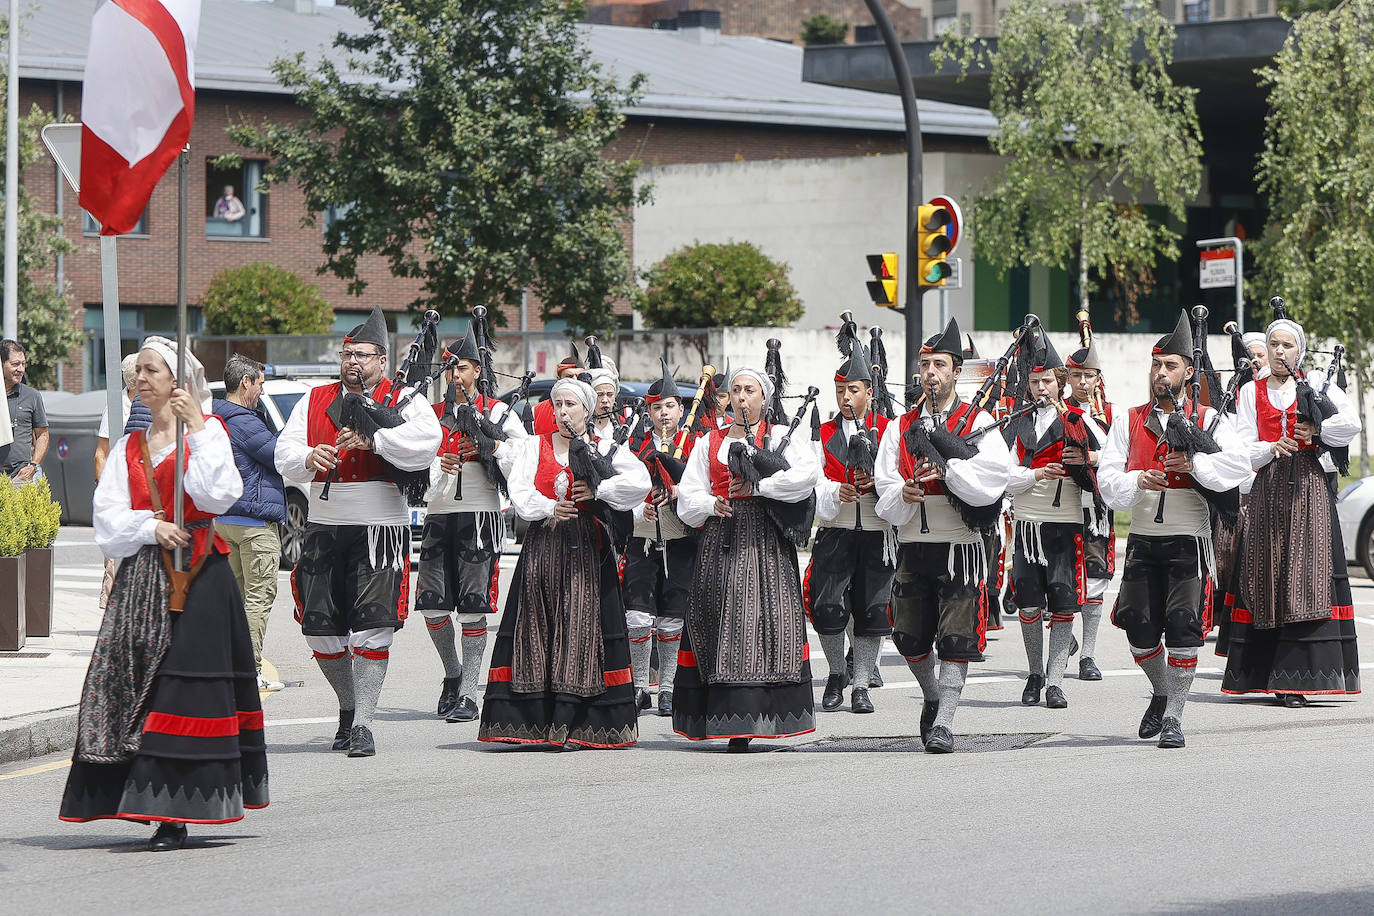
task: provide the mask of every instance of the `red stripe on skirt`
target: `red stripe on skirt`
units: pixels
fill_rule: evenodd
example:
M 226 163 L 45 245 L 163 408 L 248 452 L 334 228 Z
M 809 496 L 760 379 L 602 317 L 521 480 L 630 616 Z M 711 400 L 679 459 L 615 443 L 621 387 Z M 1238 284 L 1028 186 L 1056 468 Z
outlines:
M 604 672 L 603 680 L 606 686 L 616 686 L 632 683 L 632 669 L 628 667 Z
M 512 678 L 512 668 L 508 666 L 504 667 L 493 667 L 489 670 L 488 679 L 489 683 L 510 682 Z
M 207 718 L 182 716 L 159 712 L 154 712 L 149 714 L 144 731 L 154 733 L 189 737 L 208 738 L 234 736 L 240 732 L 239 715 L 225 717 Z

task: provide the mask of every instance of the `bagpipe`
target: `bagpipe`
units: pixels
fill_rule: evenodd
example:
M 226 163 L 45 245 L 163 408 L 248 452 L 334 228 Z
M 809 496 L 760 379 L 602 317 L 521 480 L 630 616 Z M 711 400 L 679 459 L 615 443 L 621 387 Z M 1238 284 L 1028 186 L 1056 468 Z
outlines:
M 1090 399 L 1090 412 L 1093 418 L 1104 424 L 1108 423 L 1106 406 L 1108 402 L 1103 375 L 1099 369 Z M 1090 320 L 1090 313 L 1086 308 L 1076 312 L 1081 347 L 1085 350 L 1090 350 L 1093 342 L 1093 333 Z
M 1201 425 L 1201 384 L 1204 373 L 1208 376 L 1209 394 L 1222 391 L 1218 373 L 1213 369 L 1207 352 L 1208 318 L 1210 313 L 1204 305 L 1196 305 L 1191 312 L 1192 350 L 1193 375 L 1188 384 L 1190 396 L 1188 403 L 1174 397 L 1174 409 L 1169 415 L 1156 451 L 1156 459 L 1161 461 L 1171 453 L 1182 452 L 1191 459 L 1198 454 L 1215 454 L 1222 451 L 1211 432 Z M 1238 522 L 1240 503 L 1239 488 L 1215 492 L 1193 479 L 1193 488 L 1218 515 L 1223 526 L 1232 526 Z M 1163 525 L 1165 501 L 1168 492 L 1167 488 L 1160 492 L 1155 522 Z M 1215 429 L 1223 411 L 1220 407 L 1214 407 L 1215 417 L 1209 428 Z
M 697 429 L 698 425 L 704 426 L 708 420 L 714 421 L 714 403 L 716 396 L 714 381 L 716 371 L 714 365 L 702 365 L 699 383 L 690 407 L 681 424 L 681 428 L 687 431 L 687 437 L 675 448 L 673 458 L 681 460 L 687 438 L 704 433 L 704 429 Z
M 473 442 L 477 449 L 477 459 L 487 477 L 495 484 L 503 495 L 508 493 L 506 480 L 495 458 L 496 443 L 506 441 L 509 437 L 505 430 L 490 419 L 490 408 L 482 409 L 483 397 L 489 406 L 495 399 L 495 381 L 491 355 L 496 348 L 487 323 L 487 309 L 480 305 L 473 308 L 470 328 L 478 355 L 479 373 L 476 385 L 479 400 L 475 403 L 468 395 L 466 389 L 451 385 L 447 395 L 445 416 L 452 412 L 455 430 Z M 451 355 L 436 369 L 435 379 L 458 362 L 458 357 Z M 454 499 L 462 500 L 462 472 L 456 475 Z M 464 403 L 456 404 L 457 393 L 462 395 Z
M 742 439 L 732 441 L 727 452 L 727 465 L 732 479 L 744 482 L 755 488 L 763 480 L 781 471 L 789 470 L 791 466 L 785 454 L 793 436 L 820 393 L 813 385 L 808 390 L 776 448 L 771 448 L 766 441 L 761 448 L 754 445 L 754 428 L 745 412 L 736 420 L 744 426 L 745 434 Z M 813 491 L 806 499 L 798 502 L 789 502 L 763 497 L 755 497 L 763 500 L 769 517 L 788 541 L 797 546 L 802 546 L 809 540 L 815 511 L 815 495 Z M 726 518 L 726 535 L 722 544 L 727 547 L 733 542 L 733 516 Z
M 429 373 L 438 343 L 437 327 L 440 317 L 438 311 L 430 310 L 425 313 L 420 331 L 410 345 L 406 357 L 398 366 L 385 402 L 379 402 L 362 393 L 344 392 L 340 406 L 338 427 L 353 430 L 370 441 L 374 441 L 377 430 L 400 427 L 405 421 L 403 412 L 419 391 L 426 389 L 441 372 Z M 429 470 L 407 471 L 400 469 L 378 456 L 382 462 L 388 479 L 395 483 L 409 505 L 422 506 L 429 484 Z M 327 476 L 320 494 L 321 501 L 328 501 L 332 482 L 338 478 L 337 454 L 336 463 Z M 408 388 L 404 397 L 399 397 L 402 388 Z

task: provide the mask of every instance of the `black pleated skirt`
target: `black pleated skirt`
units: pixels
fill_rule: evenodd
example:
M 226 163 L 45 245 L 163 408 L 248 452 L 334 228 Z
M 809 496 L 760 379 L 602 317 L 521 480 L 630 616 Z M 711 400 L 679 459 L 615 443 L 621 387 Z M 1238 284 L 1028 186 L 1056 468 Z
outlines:
M 62 800 L 60 819 L 73 822 L 115 818 L 143 822 L 222 824 L 241 820 L 245 809 L 266 808 L 269 798 L 262 710 L 257 689 L 256 664 L 239 589 L 224 555 L 212 554 L 190 587 L 185 612 L 173 615 L 171 644 L 156 674 L 139 753 L 120 763 L 91 763 L 74 758 Z M 133 564 L 123 564 L 118 575 L 130 574 Z
M 518 561 L 495 642 L 482 709 L 478 737 L 480 741 L 521 744 L 574 745 L 593 748 L 619 748 L 636 744 L 638 708 L 635 702 L 624 610 L 620 598 L 618 560 L 602 532 L 592 542 L 580 537 L 577 548 L 570 548 L 571 523 L 537 522 L 532 525 Z M 603 645 L 603 691 L 588 697 L 549 689 L 527 692 L 512 690 L 516 632 L 522 614 L 531 613 L 521 602 L 526 577 L 571 563 L 595 562 L 599 570 L 599 623 Z M 551 669 L 558 667 L 563 646 L 550 637 L 546 655 Z

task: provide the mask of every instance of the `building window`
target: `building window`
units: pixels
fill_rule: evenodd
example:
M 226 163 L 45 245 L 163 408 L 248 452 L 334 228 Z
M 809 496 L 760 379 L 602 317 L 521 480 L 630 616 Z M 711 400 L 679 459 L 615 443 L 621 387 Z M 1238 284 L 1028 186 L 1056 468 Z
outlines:
M 1210 21 L 1210 0 L 1186 0 L 1183 4 L 1183 22 L 1188 23 L 1200 23 Z
M 1261 16 L 1265 16 L 1269 15 L 1269 0 L 1256 0 L 1255 10 L 1257 15 Z
M 101 227 L 100 223 L 86 211 L 82 208 L 82 235 L 93 236 L 99 235 Z M 147 221 L 147 208 L 141 213 L 137 223 L 133 229 L 124 235 L 148 236 Z
M 959 26 L 959 20 L 957 15 L 947 15 L 933 17 L 933 36 L 938 39 L 948 33 L 958 32 Z
M 206 160 L 206 237 L 232 237 L 265 238 L 268 233 L 267 214 L 268 196 L 258 190 L 266 164 L 265 160 L 245 160 L 240 167 L 217 167 L 212 160 Z
M 322 228 L 327 233 L 330 227 L 348 215 L 355 204 L 351 203 L 341 203 L 331 204 L 322 212 Z M 347 242 L 347 235 L 340 231 L 340 242 Z
M 155 334 L 176 339 L 176 306 L 120 306 L 120 345 L 121 357 L 135 352 L 144 337 Z M 87 304 L 84 311 L 83 328 L 90 335 L 87 340 L 83 371 L 84 386 L 87 391 L 104 388 L 106 384 L 106 372 L 104 346 L 103 307 L 97 304 Z M 190 334 L 200 333 L 203 326 L 201 308 L 187 307 L 187 329 Z

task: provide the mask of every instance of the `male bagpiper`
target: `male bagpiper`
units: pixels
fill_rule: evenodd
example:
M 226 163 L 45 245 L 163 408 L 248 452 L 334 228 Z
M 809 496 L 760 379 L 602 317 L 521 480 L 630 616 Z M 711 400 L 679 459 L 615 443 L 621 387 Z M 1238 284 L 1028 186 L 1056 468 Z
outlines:
M 1042 333 L 1036 341 L 1029 379 L 1029 397 L 1044 404 L 1038 409 L 1008 426 L 1010 457 L 1008 495 L 1012 495 L 1014 516 L 1012 585 L 1030 669 L 1021 700 L 1023 705 L 1038 705 L 1043 687 L 1046 707 L 1058 710 L 1068 705 L 1061 685 L 1071 650 L 1073 620 L 1086 600 L 1084 494 L 1094 494 L 1097 488 L 1084 459 L 1092 444 L 1082 411 L 1061 404 L 1064 365 L 1048 337 Z M 1047 610 L 1051 616 L 1048 663 L 1044 655 L 1042 618 Z M 1105 526 L 1105 507 L 1097 507 L 1098 527 Z
M 482 362 L 472 328 L 467 335 L 448 346 L 448 394 L 443 402 L 434 406 L 444 438 L 430 467 L 431 481 L 420 552 L 416 608 L 422 615 L 445 671 L 436 713 L 450 723 L 472 721 L 479 717 L 476 693 L 487 642 L 487 614 L 498 613 L 498 584 L 502 537 L 501 496 L 505 478 L 500 459 L 514 453 L 503 447 L 503 440 L 526 438 L 527 432 L 508 405 L 478 390 Z M 460 661 L 453 617 L 455 612 L 462 635 Z
M 673 681 L 677 667 L 677 658 L 695 565 L 697 546 L 696 530 L 683 525 L 675 510 L 679 482 L 694 443 L 689 431 L 680 427 L 684 411 L 683 396 L 665 362 L 661 363 L 662 377 L 651 385 L 644 400 L 651 425 L 642 442 L 634 442 L 654 484 L 648 497 L 634 512 L 634 528 L 627 547 L 622 587 L 637 704 L 641 710 L 649 708 L 649 672 L 654 638 L 657 642 L 660 676 L 657 703 L 659 716 L 672 716 Z
M 1116 418 L 1098 464 L 1102 494 L 1112 508 L 1133 511 L 1121 586 L 1112 617 L 1113 624 L 1126 632 L 1133 656 L 1151 682 L 1152 697 L 1137 731 L 1141 739 L 1159 735 L 1159 748 L 1184 747 L 1181 719 L 1203 641 L 1202 612 L 1205 579 L 1212 564 L 1211 527 L 1208 503 L 1195 487 L 1221 492 L 1239 487 L 1250 475 L 1247 452 L 1225 417 L 1210 432 L 1220 450 L 1210 455 L 1170 449 L 1165 438 L 1169 424 L 1189 423 L 1193 435 L 1212 426 L 1215 414 L 1211 407 L 1197 408 L 1184 397 L 1185 386 L 1194 373 L 1192 336 L 1187 314 L 1183 313 L 1174 332 L 1157 343 L 1151 357 L 1150 384 L 1152 400 Z
M 803 584 L 803 604 L 821 643 L 830 670 L 822 697 L 822 709 L 833 712 L 843 704 L 843 689 L 849 680 L 845 668 L 845 634 L 852 621 L 852 670 L 866 674 L 876 667 L 882 641 L 892 630 L 887 614 L 896 559 L 895 534 L 891 526 L 876 515 L 877 497 L 873 473 L 878 444 L 890 421 L 872 409 L 873 382 L 868 353 L 861 343 L 852 342 L 852 356 L 840 366 L 833 378 L 839 414 L 820 426 L 816 455 L 824 473 L 816 489 L 818 529 Z M 867 679 L 854 684 L 851 694 L 851 712 L 873 713 Z
M 988 565 L 983 533 L 997 521 L 1008 475 L 1008 449 L 1002 437 L 991 431 L 973 443 L 967 439 L 995 422 L 987 412 L 959 400 L 955 386 L 963 364 L 963 343 L 956 322 L 951 320 L 943 332 L 922 346 L 920 383 L 924 395 L 917 407 L 886 428 L 876 461 L 877 514 L 895 527 L 899 546 L 891 602 L 893 641 L 919 682 L 925 700 L 919 725 L 926 752 L 947 754 L 954 749 L 952 727 L 970 661 L 982 661 L 986 642 Z M 937 677 L 932 651 L 936 651 L 941 662 Z
M 1085 598 L 1082 608 L 1082 645 L 1079 660 L 1079 681 L 1100 681 L 1103 675 L 1095 662 L 1095 646 L 1102 615 L 1103 599 L 1107 588 L 1115 572 L 1115 535 L 1112 515 L 1108 513 L 1105 531 L 1094 525 L 1094 499 L 1091 493 L 1083 493 L 1083 509 L 1085 532 L 1085 568 L 1087 579 Z M 1113 406 L 1106 400 L 1101 380 L 1101 366 L 1095 348 L 1090 340 L 1088 347 L 1076 350 L 1065 360 L 1069 390 L 1066 405 L 1080 411 L 1087 419 L 1096 444 L 1105 443 L 1112 422 Z M 1100 448 L 1089 448 L 1087 463 L 1096 468 L 1100 457 Z

